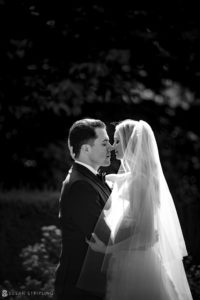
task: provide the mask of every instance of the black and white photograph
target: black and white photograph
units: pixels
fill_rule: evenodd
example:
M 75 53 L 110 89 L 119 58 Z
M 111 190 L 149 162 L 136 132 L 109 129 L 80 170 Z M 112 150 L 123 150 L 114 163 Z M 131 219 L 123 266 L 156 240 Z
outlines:
M 19 300 L 200 300 L 200 65 L 200 23 L 198 6 L 195 2 L 182 0 L 166 1 L 130 1 L 68 0 L 0 0 L 0 198 L 0 299 Z

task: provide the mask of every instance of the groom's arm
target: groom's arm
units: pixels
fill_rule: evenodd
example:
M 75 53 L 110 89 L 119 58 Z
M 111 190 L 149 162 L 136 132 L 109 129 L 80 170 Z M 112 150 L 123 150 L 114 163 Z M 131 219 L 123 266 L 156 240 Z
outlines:
M 71 185 L 70 189 L 67 194 L 67 201 L 63 201 L 63 203 L 70 202 L 70 212 L 68 212 L 63 206 L 62 213 L 64 221 L 65 219 L 65 214 L 69 215 L 70 214 L 73 224 L 75 224 L 84 235 L 86 237 L 90 238 L 91 234 L 94 230 L 96 224 L 102 212 L 102 206 L 100 197 L 98 193 L 88 182 L 82 181 L 77 181 Z M 105 231 L 108 232 L 110 231 L 105 223 Z M 62 197 L 65 197 L 64 192 Z M 69 210 L 69 205 L 68 208 Z
M 84 234 L 85 236 L 90 237 L 90 236 L 93 231 L 97 221 L 101 213 L 102 209 L 102 208 L 99 201 L 99 196 L 96 190 L 88 183 L 83 181 L 79 181 L 74 184 L 71 188 L 70 193 L 70 198 L 73 199 L 72 208 L 72 215 L 73 221 L 80 229 Z

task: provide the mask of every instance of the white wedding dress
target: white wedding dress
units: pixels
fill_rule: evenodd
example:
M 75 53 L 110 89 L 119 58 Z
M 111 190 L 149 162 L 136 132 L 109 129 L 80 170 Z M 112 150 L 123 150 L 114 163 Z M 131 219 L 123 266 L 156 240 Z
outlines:
M 119 217 L 122 211 L 124 212 L 123 208 L 118 205 L 118 207 L 113 215 L 113 218 L 118 215 L 118 220 L 121 219 L 120 225 L 116 223 L 116 218 L 115 221 L 115 226 L 111 215 L 115 210 L 109 212 L 106 217 L 109 225 L 117 230 L 114 234 L 114 250 L 109 261 L 109 266 L 107 270 L 107 281 L 106 300 L 188 300 L 192 299 L 183 264 L 182 259 L 175 259 L 164 261 L 161 253 L 159 237 L 159 228 L 156 229 L 158 236 L 156 236 L 151 245 L 148 246 L 147 239 L 141 239 L 139 232 L 134 231 L 130 217 L 123 214 L 123 217 Z M 142 218 L 146 219 L 145 224 L 146 228 L 143 228 L 143 234 L 151 234 L 150 225 L 151 222 L 155 222 L 155 218 L 151 221 L 145 213 L 142 217 L 136 208 L 136 212 L 141 220 Z M 151 208 L 149 207 L 145 209 L 152 216 L 154 215 L 150 212 Z M 133 234 L 130 238 L 130 233 L 135 232 L 135 239 Z M 124 206 L 125 200 L 121 201 L 121 205 Z M 135 224 L 138 222 L 135 219 Z M 115 190 L 113 194 L 114 197 Z

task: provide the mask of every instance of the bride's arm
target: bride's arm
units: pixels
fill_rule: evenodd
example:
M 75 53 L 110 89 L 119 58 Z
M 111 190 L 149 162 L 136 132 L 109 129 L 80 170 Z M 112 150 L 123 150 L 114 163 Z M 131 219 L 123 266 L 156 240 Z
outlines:
M 107 174 L 106 177 L 105 177 L 107 181 L 111 181 L 113 184 L 116 180 L 117 174 Z
M 113 183 L 118 180 L 123 179 L 125 179 L 123 178 L 129 174 L 131 173 L 120 173 L 122 174 L 118 173 L 117 174 L 113 173 L 111 174 L 107 174 L 106 176 L 106 180 L 113 182 Z
M 130 204 L 129 213 L 131 221 L 127 227 L 126 220 L 126 216 L 124 215 L 121 223 L 118 229 L 116 243 L 112 245 L 106 246 L 94 233 L 93 236 L 95 242 L 87 241 L 90 247 L 95 251 L 106 253 L 113 253 L 117 251 L 126 250 L 143 250 L 152 247 L 158 240 L 158 233 L 156 230 L 154 222 L 155 206 L 154 200 L 149 195 L 149 182 L 145 177 L 139 178 L 139 184 L 136 180 L 131 184 L 128 192 Z M 133 219 L 135 225 L 133 225 Z
M 112 254 L 118 251 L 129 250 L 144 250 L 153 246 L 158 240 L 158 234 L 156 231 L 154 234 L 154 238 L 151 243 L 147 245 L 147 244 L 144 245 L 141 241 L 137 241 L 137 238 L 135 234 L 135 238 L 131 237 L 128 238 L 115 244 L 107 246 L 94 234 L 92 234 L 93 238 L 94 238 L 95 242 L 92 242 L 86 239 L 86 241 L 92 250 L 96 251 L 96 252 Z

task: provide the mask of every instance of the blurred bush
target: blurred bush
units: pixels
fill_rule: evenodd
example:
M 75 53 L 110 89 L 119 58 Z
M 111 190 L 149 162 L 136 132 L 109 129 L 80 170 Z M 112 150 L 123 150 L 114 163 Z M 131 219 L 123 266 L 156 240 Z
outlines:
M 22 267 L 22 259 L 19 255 L 21 251 L 25 246 L 37 243 L 41 236 L 41 227 L 54 224 L 58 227 L 58 203 L 59 195 L 57 192 L 49 191 L 22 191 L 13 190 L 6 193 L 0 192 L 0 238 L 1 242 L 0 253 L 1 260 L 0 261 L 0 282 L 7 280 L 17 284 L 26 278 L 26 272 Z
M 188 280 L 192 293 L 194 300 L 200 300 L 200 264 L 194 264 L 194 262 L 192 256 L 189 255 L 189 256 L 184 259 L 184 262 L 186 273 Z
M 55 272 L 55 266 L 57 265 L 61 247 L 61 231 L 54 225 L 49 226 L 42 226 L 42 237 L 39 243 L 35 243 L 34 245 L 30 245 L 22 249 L 21 256 L 23 262 L 23 266 L 29 275 L 26 279 L 26 289 L 36 278 L 41 284 L 41 288 L 47 289 L 51 287 L 54 282 Z
M 21 294 L 9 299 L 15 299 L 26 300 L 30 299 L 33 300 L 54 299 L 54 288 L 55 272 L 59 257 L 61 246 L 61 231 L 54 225 L 49 226 L 44 226 L 41 228 L 42 232 L 42 236 L 39 242 L 28 246 L 22 249 L 20 256 L 22 258 L 22 262 L 23 266 L 27 273 L 24 283 L 17 287 L 16 286 L 16 290 L 21 292 Z M 184 259 L 184 262 L 186 273 L 193 297 L 194 300 L 200 300 L 200 265 L 196 265 L 193 260 L 191 255 Z M 10 282 L 4 282 L 3 286 L 4 287 L 0 286 L 1 289 L 11 292 L 15 293 L 15 289 Z M 32 293 L 35 292 L 35 295 Z
M 54 296 L 54 287 L 55 271 L 59 256 L 61 247 L 61 233 L 59 229 L 54 225 L 44 226 L 41 228 L 42 232 L 42 236 L 39 242 L 25 247 L 21 250 L 20 256 L 22 259 L 22 265 L 27 274 L 25 280 L 17 285 L 12 283 L 8 281 L 3 283 L 1 287 L 2 290 L 7 291 L 11 295 L 10 299 L 16 299 L 25 300 L 31 299 L 33 300 L 52 299 Z M 16 296 L 12 298 L 12 294 Z

